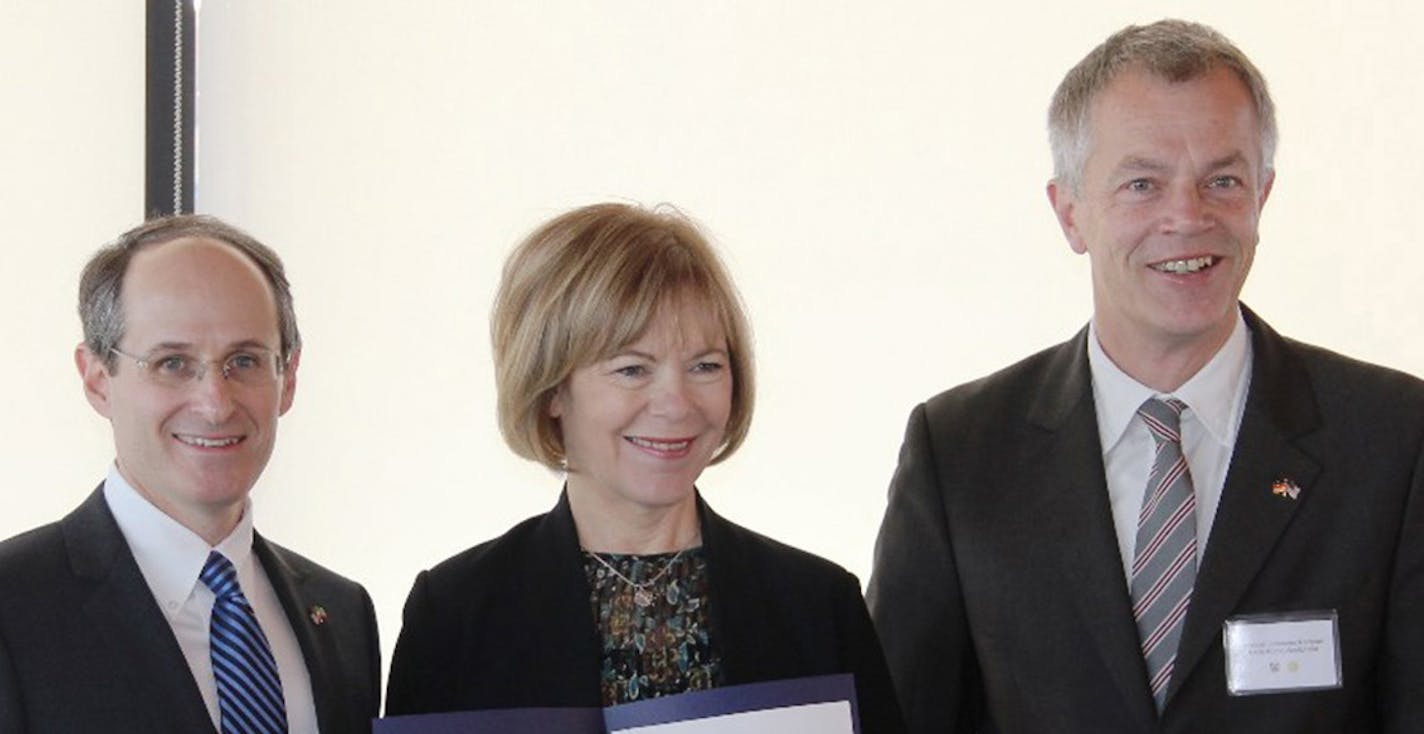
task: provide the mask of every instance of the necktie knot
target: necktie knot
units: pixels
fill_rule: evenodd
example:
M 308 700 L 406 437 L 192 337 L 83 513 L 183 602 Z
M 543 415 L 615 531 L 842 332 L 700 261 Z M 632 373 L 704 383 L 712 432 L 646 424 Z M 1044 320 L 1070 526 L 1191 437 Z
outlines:
M 200 574 L 199 579 L 221 600 L 237 599 L 246 602 L 239 585 L 235 568 L 228 558 L 217 551 L 211 551 Z
M 1181 443 L 1180 420 L 1182 412 L 1187 408 L 1186 404 L 1175 398 L 1162 399 L 1148 398 L 1137 411 L 1143 419 L 1157 443 L 1168 442 Z

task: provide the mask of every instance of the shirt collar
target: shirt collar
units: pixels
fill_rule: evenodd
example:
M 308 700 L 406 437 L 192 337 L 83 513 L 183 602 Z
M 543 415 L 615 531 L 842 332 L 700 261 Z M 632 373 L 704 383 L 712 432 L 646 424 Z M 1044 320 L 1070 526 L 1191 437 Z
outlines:
M 248 564 L 252 553 L 253 526 L 251 498 L 245 501 L 242 516 L 234 530 L 215 547 L 211 547 L 198 535 L 159 509 L 136 491 L 113 464 L 104 483 L 104 497 L 158 605 L 170 618 L 176 615 L 200 583 L 198 578 L 211 550 L 218 550 L 240 570 Z
M 1213 440 L 1226 447 L 1234 446 L 1239 404 L 1247 392 L 1243 388 L 1248 378 L 1252 353 L 1248 328 L 1238 309 L 1236 322 L 1228 339 L 1207 364 L 1171 395 L 1185 403 Z M 1150 397 L 1163 395 L 1142 384 L 1121 370 L 1102 349 L 1097 337 L 1095 323 L 1089 323 L 1088 353 L 1102 449 L 1105 455 L 1119 442 L 1142 404 Z

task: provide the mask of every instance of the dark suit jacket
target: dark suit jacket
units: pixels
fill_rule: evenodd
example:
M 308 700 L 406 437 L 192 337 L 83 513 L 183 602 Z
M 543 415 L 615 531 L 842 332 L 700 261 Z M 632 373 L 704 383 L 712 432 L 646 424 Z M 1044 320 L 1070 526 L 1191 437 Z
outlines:
M 1163 716 L 1158 721 L 1148 687 L 1109 505 L 1086 351 L 1086 329 L 1074 339 L 986 378 L 935 397 L 912 411 L 877 548 L 868 597 L 912 732 L 1058 733 L 1235 732 L 1345 733 L 1424 732 L 1424 383 L 1415 378 L 1282 338 L 1247 310 L 1254 352 L 1247 404 L 1209 542 L 1202 557 Z M 1230 697 L 1225 687 L 1222 621 L 1243 614 L 1332 609 L 1338 611 L 1345 686 L 1336 690 Z M 1300 486 L 1298 500 L 1272 494 L 1272 483 L 1286 477 Z
M 100 491 L 96 491 L 76 510 L 61 520 L 0 543 L 0 734 L 104 732 L 108 734 L 189 734 L 215 731 L 198 688 L 167 621 L 155 601 Z M 379 652 L 373 606 L 364 588 L 258 536 L 253 545 L 301 646 L 311 680 L 320 729 L 323 734 L 367 733 L 379 706 Z M 309 618 L 312 605 L 322 605 L 328 616 L 320 626 Z
M 601 640 L 591 607 L 577 534 L 565 494 L 552 512 L 522 522 L 503 536 L 460 554 L 417 576 L 405 608 L 404 624 L 392 659 L 386 715 L 523 707 L 601 707 L 600 678 Z M 836 673 L 854 673 L 864 734 L 903 731 L 888 672 L 855 577 L 827 561 L 749 531 L 719 517 L 699 500 L 699 515 L 711 589 L 710 620 L 713 645 L 721 652 L 725 685 Z

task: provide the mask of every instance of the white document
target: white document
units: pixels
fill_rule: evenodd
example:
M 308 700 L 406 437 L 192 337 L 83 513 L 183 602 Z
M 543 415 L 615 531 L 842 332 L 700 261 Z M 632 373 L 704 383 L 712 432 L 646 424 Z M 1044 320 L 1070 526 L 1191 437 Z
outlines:
M 787 734 L 791 733 L 822 734 L 853 734 L 852 715 L 849 701 L 836 701 L 720 715 L 706 718 L 622 729 L 611 729 L 609 734 Z

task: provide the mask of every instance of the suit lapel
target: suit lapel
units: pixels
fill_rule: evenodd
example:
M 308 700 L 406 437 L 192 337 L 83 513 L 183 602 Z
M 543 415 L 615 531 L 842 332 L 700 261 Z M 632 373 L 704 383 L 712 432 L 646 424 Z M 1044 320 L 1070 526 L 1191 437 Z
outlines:
M 77 510 L 65 518 L 62 526 L 74 576 L 92 585 L 91 592 L 81 611 L 90 627 L 107 646 L 114 670 L 125 672 L 115 677 L 127 687 L 128 710 L 151 715 L 152 731 L 213 732 L 212 721 L 190 669 L 168 623 L 157 604 L 99 490 L 95 491 Z
M 699 496 L 697 502 L 711 598 L 709 613 L 710 632 L 721 656 L 725 684 L 732 685 L 759 680 L 776 671 L 773 661 L 768 657 L 778 646 L 760 638 L 762 634 L 771 631 L 765 620 L 772 618 L 759 603 L 768 593 L 761 585 L 760 569 L 743 558 L 744 547 L 736 539 L 729 523 L 713 512 Z
M 296 569 L 268 542 L 260 534 L 254 533 L 253 551 L 259 560 L 273 588 L 301 650 L 311 684 L 313 699 L 319 725 L 321 731 L 345 731 L 352 728 L 352 723 L 344 720 L 346 708 L 341 705 L 341 691 L 332 667 L 339 659 L 333 647 L 333 638 L 309 619 L 323 600 L 312 598 L 305 584 L 306 576 Z
M 1181 685 L 1206 652 L 1220 638 L 1222 622 L 1232 613 L 1301 503 L 1308 500 L 1309 489 L 1320 469 L 1317 462 L 1294 445 L 1293 440 L 1320 425 L 1309 377 L 1283 339 L 1244 306 L 1243 311 L 1253 336 L 1253 368 L 1247 403 L 1220 502 L 1201 564 L 1179 647 L 1169 698 Z M 1278 496 L 1271 492 L 1274 482 L 1288 478 L 1301 488 L 1297 500 Z
M 1024 506 L 1043 522 L 1045 540 L 1063 564 L 1057 569 L 1087 631 L 1131 715 L 1141 723 L 1144 730 L 1150 729 L 1156 719 L 1114 528 L 1106 484 L 1086 349 L 1087 330 L 1057 350 L 1029 410 L 1030 429 L 1023 444 L 1024 487 L 1032 488 L 1036 497 Z
M 546 699 L 588 706 L 600 705 L 602 698 L 600 675 L 602 655 L 602 640 L 590 601 L 581 548 L 565 488 L 556 507 L 538 523 L 525 553 L 520 555 L 521 570 L 514 576 L 523 580 L 525 587 L 514 596 L 522 606 L 511 606 L 510 630 L 537 624 L 540 633 L 528 639 L 540 666 L 514 666 L 529 669 L 533 675 L 528 682 L 529 687 L 543 689 Z

